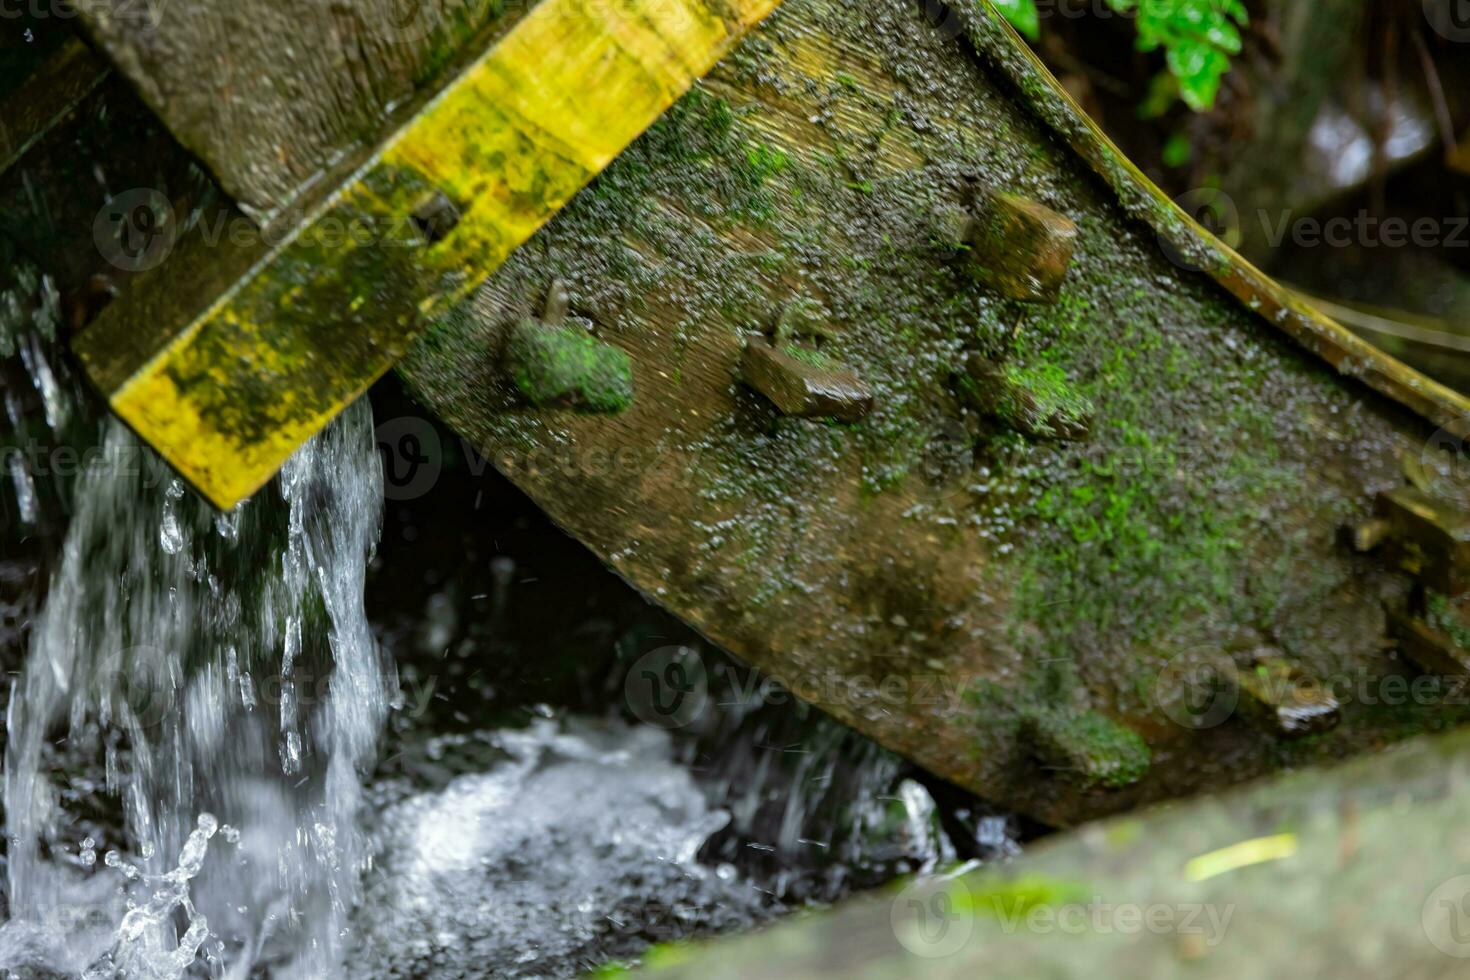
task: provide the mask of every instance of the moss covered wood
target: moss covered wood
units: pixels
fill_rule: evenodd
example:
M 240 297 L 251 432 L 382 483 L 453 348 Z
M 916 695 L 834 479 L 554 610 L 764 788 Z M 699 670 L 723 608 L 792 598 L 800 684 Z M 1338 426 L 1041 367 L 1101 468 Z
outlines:
M 1190 711 L 1188 681 L 1223 659 L 1244 670 L 1250 650 L 1272 645 L 1314 677 L 1390 676 L 1403 668 L 1385 647 L 1384 599 L 1403 602 L 1411 582 L 1337 542 L 1339 525 L 1372 516 L 1375 493 L 1403 484 L 1402 464 L 1421 455 L 1436 425 L 1465 411 L 1466 402 L 1362 346 L 1202 236 L 1084 124 L 988 8 L 967 5 L 934 18 L 922 4 L 791 0 L 412 351 L 401 372 L 424 403 L 468 437 L 551 514 L 632 582 L 729 649 L 877 740 L 989 798 L 1059 824 L 1359 749 L 1455 718 L 1455 706 L 1345 702 L 1335 730 L 1290 742 L 1246 722 L 1235 703 L 1201 716 Z M 551 278 L 564 280 L 574 309 L 631 356 L 639 400 L 616 417 L 528 410 L 499 370 L 502 325 L 533 314 Z M 956 261 L 942 215 L 962 208 L 978 181 L 1065 214 L 1078 227 L 1072 261 L 1054 304 L 1020 304 L 975 281 Z M 812 307 L 802 319 L 822 324 L 821 354 L 858 372 L 875 396 L 861 423 L 832 425 L 788 417 L 740 380 L 746 337 L 769 332 L 795 296 Z M 1088 784 L 1039 765 L 1026 720 L 1047 709 L 1093 713 L 1137 734 L 1149 748 L 1148 770 L 1126 785 Z M 973 408 L 960 388 L 975 356 L 1090 416 L 1086 440 L 1043 438 Z M 567 464 L 550 473 L 534 462 L 553 449 Z
M 416 220 L 429 200 L 459 206 L 436 181 L 479 187 L 464 168 L 500 174 L 507 190 L 538 199 L 547 188 L 521 186 L 539 173 L 500 153 L 494 140 L 471 141 L 482 153 L 458 158 L 442 146 L 424 152 L 430 167 L 383 168 L 375 141 L 337 143 L 331 167 L 317 171 L 292 207 L 261 231 L 232 211 L 221 221 L 209 220 L 205 246 L 180 244 L 164 270 L 148 277 L 142 298 L 121 297 L 113 329 L 82 345 L 104 390 L 112 396 L 132 372 L 176 376 L 167 386 L 140 385 L 117 406 L 195 482 L 223 487 L 210 490 L 222 504 L 255 484 L 258 476 L 384 368 L 422 321 L 471 285 L 504 244 L 466 231 L 450 235 L 414 220 L 428 241 L 404 233 L 402 208 Z M 1409 372 L 1293 300 L 1207 238 L 1122 159 L 1044 74 L 1026 49 L 985 4 L 961 4 L 951 8 L 926 6 L 925 17 L 952 36 L 963 31 L 1018 84 L 1023 97 L 1107 179 L 1131 213 L 1154 226 L 1182 263 L 1200 265 L 1316 353 L 1422 414 L 1443 423 L 1463 408 L 1463 400 Z M 622 58 L 594 63 L 576 56 L 597 47 L 555 31 L 545 49 L 570 54 L 568 75 L 535 74 L 516 93 L 614 92 L 618 89 L 585 74 L 610 65 L 614 76 L 628 65 Z M 191 97 L 158 103 L 177 134 L 188 130 L 185 108 L 236 97 L 228 69 L 190 77 Z M 409 120 L 390 142 L 429 147 L 421 124 L 425 117 L 452 118 L 448 98 L 429 102 L 427 89 L 394 110 L 385 128 Z M 465 47 L 470 52 L 503 33 L 496 51 L 533 37 L 548 22 L 539 6 L 521 21 L 505 16 Z M 197 3 L 175 13 L 161 35 L 176 40 L 189 30 L 206 33 L 232 17 Z M 755 179 L 780 172 L 788 162 L 779 149 L 754 146 L 740 169 Z M 670 6 L 660 30 L 700 32 L 715 22 Z M 149 211 L 189 213 L 179 226 L 194 222 L 194 214 L 157 187 L 127 191 L 163 196 Z M 147 57 L 112 38 L 109 49 L 135 77 Z M 559 9 L 571 18 L 613 16 L 611 9 L 567 1 Z M 663 45 L 640 45 L 636 31 L 623 38 L 623 49 L 658 62 Z M 679 75 L 708 38 L 677 41 Z M 283 322 L 279 330 L 240 330 L 231 324 L 253 324 L 268 314 Z M 738 19 L 730 35 L 738 34 L 760 11 L 720 8 Z M 277 161 L 260 159 L 244 152 L 239 166 L 269 171 Z M 859 95 L 860 75 L 842 71 L 842 89 Z M 227 397 L 211 399 L 197 380 L 207 375 Z M 222 116 L 210 109 L 193 122 L 218 129 Z M 234 357 L 255 335 L 257 357 Z M 194 334 L 231 337 L 221 345 L 195 339 Z M 516 126 L 491 126 L 489 130 L 515 138 Z M 348 84 L 346 116 L 359 107 Z M 853 179 L 854 189 L 871 190 L 871 180 Z M 288 357 L 265 356 L 266 341 Z M 91 13 L 104 19 L 120 12 L 107 7 Z M 457 251 L 444 243 L 458 240 L 475 246 Z M 90 231 L 94 210 L 75 229 Z M 437 7 L 422 11 L 431 20 L 443 14 Z M 138 404 L 145 401 L 163 406 L 152 413 Z M 114 23 L 126 36 L 137 25 Z M 141 36 L 157 41 L 154 23 Z M 636 6 L 615 15 L 635 18 Z M 212 315 L 225 322 L 202 328 Z
M 633 401 L 632 371 L 628 356 L 617 348 L 599 341 L 573 326 L 558 326 L 524 319 L 513 330 L 507 353 L 507 366 L 514 383 L 530 404 L 540 407 L 566 406 L 597 412 L 617 412 L 626 409 Z
M 741 364 L 742 380 L 766 397 L 785 415 L 810 418 L 831 418 L 848 422 L 858 422 L 872 410 L 873 394 L 855 374 L 820 351 L 792 344 L 777 346 L 757 337 L 746 342 Z
M 377 144 L 402 121 L 405 109 L 432 91 L 435 81 L 470 50 L 514 21 L 527 4 L 496 0 L 424 0 L 405 5 L 391 0 L 356 0 L 340 3 L 237 0 L 228 4 L 187 0 L 112 0 L 77 5 L 76 16 L 94 42 L 109 56 L 180 141 L 209 168 L 226 191 L 251 218 L 264 222 L 295 206 L 350 152 Z
M 224 237 L 191 237 L 108 308 L 73 344 L 93 380 L 113 407 L 216 505 L 227 508 L 265 483 L 292 451 L 390 368 L 429 319 L 449 309 L 608 163 L 769 9 L 776 0 L 637 0 L 616 4 L 545 0 L 524 15 L 349 175 L 335 174 L 318 185 L 327 195 L 263 235 L 232 227 Z M 442 195 L 458 213 L 458 222 L 424 222 L 425 208 Z

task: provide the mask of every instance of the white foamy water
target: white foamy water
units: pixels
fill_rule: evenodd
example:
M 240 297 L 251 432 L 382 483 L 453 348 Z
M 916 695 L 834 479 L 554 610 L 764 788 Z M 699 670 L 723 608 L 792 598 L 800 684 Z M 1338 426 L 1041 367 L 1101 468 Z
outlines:
M 0 933 L 0 969 L 35 968 L 90 979 L 171 980 L 188 976 L 241 977 L 267 963 L 273 977 L 324 978 L 339 970 L 363 854 L 356 826 L 361 770 L 372 764 L 394 680 L 373 642 L 363 608 L 364 574 L 380 526 L 381 476 L 368 406 L 361 402 L 291 457 L 277 482 L 223 518 L 174 480 L 155 487 L 133 436 L 118 423 L 108 422 L 102 459 L 79 477 L 63 550 L 10 702 L 4 788 L 8 843 L 9 920 Z M 108 789 L 122 797 L 126 820 L 124 840 L 83 841 L 64 813 L 70 754 L 104 758 Z
M 634 954 L 651 938 L 671 938 L 743 928 L 770 916 L 763 894 L 728 868 L 708 867 L 695 860 L 701 846 L 728 823 L 730 814 L 709 804 L 686 767 L 675 761 L 668 732 L 609 721 L 540 719 L 527 728 L 447 738 L 446 753 L 476 749 L 491 757 L 484 771 L 459 776 L 441 790 L 410 796 L 385 809 L 378 820 L 379 859 L 369 874 L 356 950 L 349 954 L 347 976 L 364 980 L 419 977 L 556 977 L 576 975 L 612 956 Z

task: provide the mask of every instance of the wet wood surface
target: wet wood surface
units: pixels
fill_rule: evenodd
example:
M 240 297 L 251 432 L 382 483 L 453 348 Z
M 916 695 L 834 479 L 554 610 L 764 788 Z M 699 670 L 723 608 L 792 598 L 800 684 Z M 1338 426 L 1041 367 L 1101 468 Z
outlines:
M 396 112 L 452 64 L 460 47 L 504 18 L 514 20 L 527 5 L 501 0 L 355 0 L 351 4 L 325 0 L 282 3 L 271 0 L 239 0 L 227 3 L 164 2 L 160 0 L 110 0 L 79 5 L 78 12 L 86 31 L 120 68 L 184 146 L 205 163 L 228 194 L 250 215 L 262 219 L 279 213 L 353 148 L 381 141 Z
M 1406 672 L 1385 638 L 1384 607 L 1404 605 L 1411 582 L 1339 544 L 1340 526 L 1371 514 L 1375 493 L 1401 484 L 1437 426 L 1465 412 L 1465 401 L 1383 357 L 1230 258 L 1144 189 L 994 26 L 906 5 L 790 0 L 759 33 L 543 230 L 470 303 L 442 321 L 401 367 L 417 397 L 467 437 L 563 525 L 641 590 L 797 693 L 920 764 L 999 803 L 1060 824 L 1357 751 L 1456 716 L 1445 702 L 1385 708 L 1348 690 L 1336 729 L 1296 741 L 1253 727 L 1235 706 L 1187 705 L 1191 679 L 1249 669 L 1264 650 L 1331 684 Z M 1079 226 L 1074 258 L 1055 304 L 1018 304 L 986 290 L 944 248 L 943 213 L 978 184 L 1033 199 Z M 573 319 L 633 358 L 634 405 L 611 418 L 527 407 L 503 377 L 504 325 L 535 312 L 553 278 L 567 283 Z M 794 296 L 819 311 L 801 341 L 855 372 L 873 392 L 873 412 L 856 424 L 787 417 L 741 381 L 740 362 L 751 337 L 772 337 Z M 1092 420 L 1086 439 L 1040 439 L 975 412 L 963 395 L 964 367 L 977 353 L 1029 390 L 1074 403 Z M 1037 724 L 1056 726 L 1040 748 Z

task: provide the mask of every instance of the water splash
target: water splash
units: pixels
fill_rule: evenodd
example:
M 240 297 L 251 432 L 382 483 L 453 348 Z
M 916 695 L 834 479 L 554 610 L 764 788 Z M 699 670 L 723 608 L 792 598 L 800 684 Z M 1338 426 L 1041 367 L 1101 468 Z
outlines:
M 38 960 L 77 976 L 173 980 L 205 965 L 212 976 L 239 976 L 267 961 L 274 977 L 322 978 L 337 972 L 363 854 L 356 827 L 360 771 L 371 763 L 394 681 L 374 644 L 363 609 L 363 581 L 380 522 L 381 476 L 367 404 L 358 404 L 291 458 L 275 487 L 222 518 L 175 480 L 155 487 L 135 438 L 118 423 L 108 423 L 99 456 L 78 479 L 75 508 L 9 709 L 5 780 L 10 918 L 0 938 L 0 969 Z M 120 854 L 100 868 L 70 855 L 63 753 L 101 755 L 109 789 L 123 800 L 129 861 Z M 234 846 L 208 855 L 216 817 L 239 829 Z M 48 422 L 67 408 L 46 398 Z
M 687 768 L 675 761 L 668 732 L 607 721 L 540 719 L 525 728 L 436 738 L 433 753 L 449 765 L 456 754 L 483 771 L 458 776 L 438 791 L 413 795 L 380 809 L 380 857 L 369 875 L 358 948 L 348 957 L 347 975 L 352 978 L 493 976 L 498 978 L 574 976 L 610 958 L 637 955 L 648 943 L 746 927 L 769 918 L 766 896 L 728 867 L 714 868 L 695 860 L 702 845 L 729 821 L 729 814 L 709 805 Z
M 199 874 L 208 851 L 208 843 L 220 827 L 212 814 L 202 814 L 186 842 L 177 867 L 160 876 L 147 876 L 123 860 L 116 851 L 109 851 L 104 862 L 141 887 L 133 890 L 147 895 L 141 902 L 129 902 L 129 908 L 117 929 L 116 951 L 105 954 L 83 972 L 83 980 L 108 980 L 120 976 L 133 980 L 179 980 L 194 962 L 210 933 L 207 917 L 197 910 L 190 895 L 190 882 Z M 182 912 L 188 923 L 186 930 L 172 945 L 165 942 L 166 927 L 176 912 Z

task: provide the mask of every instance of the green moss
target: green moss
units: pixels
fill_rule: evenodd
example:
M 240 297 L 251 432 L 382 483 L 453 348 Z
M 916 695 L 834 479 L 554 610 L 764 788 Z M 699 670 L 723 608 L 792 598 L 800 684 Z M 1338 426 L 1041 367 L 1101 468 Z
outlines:
M 1117 702 L 1123 710 L 1148 708 L 1125 664 L 1143 666 L 1165 636 L 1168 650 L 1187 649 L 1223 629 L 1274 621 L 1280 609 L 1329 591 L 1334 570 L 1322 562 L 1301 563 L 1293 556 L 1311 550 L 1311 542 L 1272 539 L 1269 550 L 1259 546 L 1271 512 L 1301 497 L 1297 448 L 1309 445 L 1322 390 L 1316 368 L 1301 370 L 1253 331 L 1243 331 L 1232 312 L 1198 303 L 1187 290 L 1119 289 L 1101 274 L 1094 287 L 1064 295 L 1062 302 L 1020 328 L 1014 360 L 1040 378 L 1037 389 L 1051 398 L 1048 381 L 1071 378 L 1073 391 L 1095 407 L 1088 440 L 1065 465 L 1031 465 L 1027 491 L 1012 496 L 1008 515 L 1031 531 L 1016 583 L 1009 636 L 1028 653 L 1044 657 L 1069 656 L 1079 644 L 1111 650 Z M 1031 449 L 1010 465 L 1052 457 L 1051 451 Z M 1092 240 L 1084 248 L 1106 255 L 1106 242 Z
M 594 412 L 620 413 L 633 402 L 632 364 L 627 354 L 617 348 L 594 339 L 576 327 L 547 327 L 533 321 L 523 321 L 516 329 L 510 341 L 507 357 L 513 381 L 522 394 L 534 405 L 541 407 L 562 404 Z
M 1454 644 L 1461 649 L 1470 650 L 1470 629 L 1452 607 L 1451 600 L 1443 593 L 1429 592 L 1426 603 L 1427 623 L 1433 628 L 1447 635 Z
M 619 166 L 603 172 L 589 188 L 589 193 L 614 205 L 633 230 L 652 230 L 651 225 L 663 219 L 658 202 L 667 195 L 672 175 L 683 172 L 686 186 L 696 189 L 689 199 L 696 213 L 720 228 L 743 223 L 759 226 L 768 224 L 777 212 L 768 184 L 791 169 L 792 161 L 785 151 L 754 139 L 731 104 L 697 86 L 671 107 L 647 132 L 640 143 L 647 153 L 625 154 Z
M 1361 472 L 1325 480 L 1346 459 L 1372 471 L 1392 432 L 1377 412 L 1352 410 L 1361 397 L 1202 276 L 1181 276 L 1143 225 L 1124 222 L 1109 193 L 1023 110 L 981 83 L 937 117 L 925 96 L 875 77 L 862 100 L 890 113 L 821 113 L 814 90 L 849 104 L 854 98 L 786 69 L 782 18 L 814 17 L 842 46 L 891 37 L 916 46 L 885 52 L 899 72 L 927 79 L 917 60 L 947 56 L 901 26 L 911 12 L 851 1 L 820 15 L 789 5 L 651 129 L 498 274 L 503 293 L 532 295 L 551 274 L 575 282 L 600 323 L 668 353 L 660 369 L 676 375 L 685 350 L 736 349 L 729 335 L 771 324 L 773 307 L 795 294 L 814 297 L 832 331 L 820 349 L 856 369 L 879 395 L 871 416 L 843 430 L 776 417 L 738 387 L 727 419 L 673 447 L 695 458 L 701 512 L 689 538 L 690 570 L 670 584 L 713 580 L 741 607 L 831 585 L 830 519 L 808 488 L 846 485 L 856 461 L 865 505 L 887 520 L 891 493 L 902 494 L 902 520 L 923 524 L 936 545 L 895 570 L 926 586 L 930 554 L 973 549 L 974 594 L 994 601 L 937 600 L 996 651 L 996 690 L 974 719 L 975 772 L 1014 752 L 1021 718 L 1032 705 L 1095 703 L 1120 718 L 1158 717 L 1150 699 L 1161 663 L 1190 649 L 1217 649 L 1243 629 L 1290 634 L 1289 610 L 1310 626 L 1322 623 L 1319 602 L 1345 569 L 1320 542 L 1280 534 L 1334 508 L 1361 508 Z M 1078 223 L 1078 248 L 1057 304 L 1019 307 L 980 287 L 944 254 L 956 243 L 945 219 L 977 169 L 998 187 L 1026 192 Z M 976 417 L 951 388 L 974 354 L 1010 366 L 1011 380 L 1044 406 L 1093 410 L 1087 440 L 1032 440 Z M 1124 189 L 1123 207 L 1160 224 L 1171 242 L 1183 227 L 1158 199 Z M 1022 83 L 1043 110 L 1057 98 L 1053 88 L 1022 72 Z M 474 352 L 436 357 L 444 374 L 473 362 Z M 1127 165 L 1106 154 L 1107 178 L 1119 182 Z M 735 108 L 716 91 L 761 93 Z M 986 53 L 1017 56 L 1008 39 L 991 40 Z M 821 133 L 788 126 L 792 106 Z M 482 428 L 502 434 L 514 424 L 494 417 Z M 833 622 L 855 622 L 856 611 L 842 608 Z M 923 649 L 894 651 L 899 664 Z M 670 589 L 669 605 L 692 601 Z
M 1119 788 L 1137 781 L 1147 772 L 1151 759 L 1149 748 L 1139 735 L 1097 712 L 1068 710 L 1064 708 L 1047 708 L 1030 711 L 1023 721 L 1023 738 L 1027 739 L 1044 763 L 1062 770 L 1086 783 Z
M 781 352 L 793 359 L 819 369 L 826 370 L 836 370 L 841 368 L 840 364 L 820 351 L 807 347 L 795 345 L 791 345 L 782 348 Z
M 998 416 L 1014 428 L 1026 430 L 1049 431 L 1057 426 L 1086 428 L 1093 409 L 1092 403 L 1072 386 L 1060 365 L 1054 362 L 1044 362 L 1033 365 L 1006 365 L 1003 373 L 1008 389 L 997 402 Z

